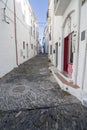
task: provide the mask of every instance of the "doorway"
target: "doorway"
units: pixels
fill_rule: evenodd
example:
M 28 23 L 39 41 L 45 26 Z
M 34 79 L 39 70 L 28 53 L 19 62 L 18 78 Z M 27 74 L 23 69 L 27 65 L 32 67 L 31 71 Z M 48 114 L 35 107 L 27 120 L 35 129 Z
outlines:
M 64 72 L 68 73 L 68 64 L 69 52 L 69 37 L 68 35 L 65 39 L 64 37 L 64 61 L 63 68 Z
M 66 75 L 70 77 L 72 77 L 73 68 L 72 70 L 73 64 L 73 41 L 72 43 L 73 32 L 71 33 L 66 37 L 64 39 L 64 61 L 62 62 L 64 62 L 63 66 L 63 70 Z
M 28 48 L 28 44 L 26 44 L 26 51 L 27 59 L 29 57 Z
M 56 62 L 55 60 L 56 64 L 55 62 L 56 68 L 58 65 L 58 41 L 55 45 L 55 56 Z

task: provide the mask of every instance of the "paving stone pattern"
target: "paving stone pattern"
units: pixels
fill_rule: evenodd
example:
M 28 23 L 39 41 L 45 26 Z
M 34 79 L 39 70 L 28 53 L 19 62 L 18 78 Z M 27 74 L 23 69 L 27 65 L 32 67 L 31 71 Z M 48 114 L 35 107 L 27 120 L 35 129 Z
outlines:
M 87 109 L 83 107 L 79 101 L 74 97 L 72 96 L 60 89 L 59 85 L 56 82 L 52 74 L 49 70 L 48 68 L 50 64 L 49 59 L 48 61 L 47 55 L 39 55 L 34 58 L 21 65 L 17 68 L 16 68 L 8 74 L 1 79 L 0 80 L 0 130 L 87 130 Z

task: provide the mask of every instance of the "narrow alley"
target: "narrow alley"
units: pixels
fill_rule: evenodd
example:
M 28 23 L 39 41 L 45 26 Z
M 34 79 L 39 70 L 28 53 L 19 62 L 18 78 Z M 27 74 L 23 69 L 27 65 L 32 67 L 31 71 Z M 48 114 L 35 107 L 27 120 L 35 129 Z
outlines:
M 12 71 L 2 78 L 0 80 L 0 130 L 86 130 L 87 126 L 87 109 L 83 107 L 79 101 L 73 96 L 72 96 L 66 92 L 64 92 L 56 82 L 49 68 L 52 65 L 46 54 L 40 54 L 42 55 L 38 55 L 35 57 L 16 68 Z
M 44 2 L 36 0 L 0 0 L 0 130 L 87 130 L 87 17 L 85 12 L 87 12 L 87 0 L 44 0 Z

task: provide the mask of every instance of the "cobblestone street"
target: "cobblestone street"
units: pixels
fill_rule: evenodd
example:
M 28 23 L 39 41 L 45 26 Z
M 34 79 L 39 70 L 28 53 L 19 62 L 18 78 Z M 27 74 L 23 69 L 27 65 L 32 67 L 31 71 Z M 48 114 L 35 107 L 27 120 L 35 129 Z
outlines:
M 49 61 L 47 57 L 47 55 L 39 55 L 34 58 L 21 65 L 17 68 L 16 68 L 8 74 L 1 79 L 0 80 L 0 130 L 87 130 L 87 109 L 82 106 L 81 104 L 74 96 L 70 95 L 62 90 L 61 90 L 59 86 L 56 82 L 52 74 L 49 69 L 48 69 L 51 63 Z

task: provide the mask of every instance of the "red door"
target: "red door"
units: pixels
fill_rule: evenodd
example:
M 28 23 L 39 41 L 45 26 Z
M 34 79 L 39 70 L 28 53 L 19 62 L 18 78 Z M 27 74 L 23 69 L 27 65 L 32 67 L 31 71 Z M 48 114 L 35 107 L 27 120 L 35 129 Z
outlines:
M 67 36 L 64 40 L 64 66 L 63 67 L 64 71 L 68 73 L 68 64 L 69 52 L 69 36 Z

